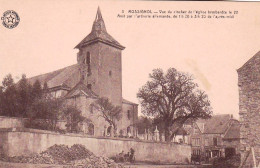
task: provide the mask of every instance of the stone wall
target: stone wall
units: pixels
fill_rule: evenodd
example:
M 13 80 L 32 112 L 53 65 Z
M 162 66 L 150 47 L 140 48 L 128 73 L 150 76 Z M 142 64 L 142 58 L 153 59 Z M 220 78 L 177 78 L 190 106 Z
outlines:
M 0 116 L 0 128 L 24 128 L 25 126 L 25 122 L 29 119 L 27 118 L 22 118 L 14 117 Z M 62 129 L 66 129 L 66 121 L 64 120 L 60 120 L 57 122 L 57 126 Z M 39 121 L 42 119 L 36 119 Z
M 241 144 L 241 150 L 242 160 L 244 159 L 247 153 L 250 149 L 250 147 L 254 147 L 255 149 L 256 158 L 259 160 L 260 154 L 260 52 L 259 52 L 254 56 L 240 68 L 237 70 L 238 74 L 239 97 L 239 111 L 241 126 L 240 130 Z
M 21 118 L 11 117 L 0 116 L 0 128 L 5 128 L 20 127 L 24 127 L 24 119 Z
M 32 153 L 38 153 L 45 150 L 49 147 L 55 144 L 64 144 L 70 146 L 74 144 L 81 144 L 85 145 L 88 149 L 97 155 L 101 155 L 109 157 L 114 156 L 122 151 L 127 152 L 132 148 L 135 150 L 135 156 L 137 161 L 148 161 L 153 162 L 155 161 L 163 163 L 184 163 L 188 160 L 190 160 L 191 152 L 191 147 L 188 145 L 181 145 L 170 143 L 153 142 L 137 141 L 132 139 L 116 138 L 112 138 L 96 137 L 86 136 L 75 134 L 60 134 L 47 131 L 35 130 L 31 129 L 13 128 L 8 129 L 0 129 L 0 147 L 6 155 L 15 156 L 24 155 Z

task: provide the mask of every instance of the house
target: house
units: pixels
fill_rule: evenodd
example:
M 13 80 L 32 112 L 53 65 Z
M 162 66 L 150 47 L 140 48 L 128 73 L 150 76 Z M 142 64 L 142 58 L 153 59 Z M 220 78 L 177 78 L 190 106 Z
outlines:
M 239 148 L 240 135 L 239 137 L 240 131 L 240 124 L 238 120 L 234 119 L 232 115 L 226 114 L 219 115 L 214 115 L 209 119 L 200 119 L 193 123 L 193 127 L 190 136 L 192 151 L 193 155 L 203 155 L 208 158 L 215 157 L 229 157 L 238 153 L 239 152 Z
M 138 113 L 138 106 L 137 104 L 127 100 L 122 97 L 122 52 L 125 47 L 115 40 L 107 31 L 100 9 L 98 8 L 96 16 L 92 26 L 92 31 L 74 48 L 79 50 L 76 57 L 78 63 L 52 72 L 29 78 L 28 80 L 32 85 L 37 79 L 42 85 L 47 84 L 50 94 L 57 98 L 63 98 L 66 104 L 74 105 L 82 111 L 82 115 L 91 120 L 91 122 L 82 123 L 82 128 L 85 133 L 96 136 L 111 135 L 112 126 L 101 117 L 100 116 L 99 112 L 93 109 L 93 102 L 97 100 L 100 97 L 106 97 L 111 101 L 113 105 L 120 106 L 122 109 L 122 116 L 120 120 L 116 121 L 118 134 L 127 135 L 136 135 L 136 131 L 135 122 L 137 121 Z

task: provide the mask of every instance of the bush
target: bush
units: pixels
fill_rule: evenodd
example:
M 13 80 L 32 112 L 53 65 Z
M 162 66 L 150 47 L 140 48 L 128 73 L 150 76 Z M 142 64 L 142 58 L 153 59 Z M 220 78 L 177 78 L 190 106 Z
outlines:
M 240 164 L 241 160 L 241 156 L 242 155 L 239 154 L 235 155 L 228 159 L 227 158 L 223 158 L 223 157 L 215 159 L 213 162 L 213 167 L 216 168 L 222 168 L 226 167 L 231 168 L 238 168 Z
M 63 134 L 67 133 L 66 132 L 66 130 L 64 130 L 56 126 L 54 129 L 50 123 L 50 121 L 41 119 L 37 119 L 39 120 L 26 120 L 24 124 L 25 127 L 28 128 L 37 129 L 44 130 L 53 131 Z

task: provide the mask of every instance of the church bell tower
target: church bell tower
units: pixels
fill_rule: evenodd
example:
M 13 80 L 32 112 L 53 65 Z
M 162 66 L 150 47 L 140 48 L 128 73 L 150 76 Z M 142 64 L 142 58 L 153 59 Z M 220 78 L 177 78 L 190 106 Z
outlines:
M 103 18 L 99 7 L 93 24 L 91 33 L 84 38 L 75 48 L 79 49 L 77 56 L 77 61 L 80 67 L 81 79 L 84 83 L 90 89 L 94 92 L 100 97 L 105 97 L 109 98 L 111 102 L 115 105 L 122 106 L 122 63 L 121 59 L 122 51 L 125 47 L 119 43 L 110 35 L 107 32 Z

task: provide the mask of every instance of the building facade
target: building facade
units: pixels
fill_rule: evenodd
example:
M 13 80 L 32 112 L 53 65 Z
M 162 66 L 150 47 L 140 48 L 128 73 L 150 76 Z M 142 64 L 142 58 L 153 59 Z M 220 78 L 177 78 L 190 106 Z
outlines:
M 92 30 L 75 48 L 79 50 L 76 58 L 77 60 L 77 64 L 69 66 L 59 70 L 30 78 L 28 81 L 33 84 L 36 80 L 40 81 L 42 85 L 46 83 L 49 89 L 49 91 L 55 98 L 63 98 L 66 104 L 73 105 L 80 109 L 83 115 L 91 121 L 91 122 L 82 123 L 81 127 L 84 132 L 91 135 L 100 136 L 106 135 L 107 136 L 111 135 L 112 126 L 107 123 L 93 107 L 93 103 L 100 97 L 104 97 L 109 99 L 113 105 L 118 106 L 122 108 L 122 118 L 116 122 L 118 134 L 133 136 L 136 136 L 136 130 L 135 123 L 138 118 L 138 105 L 122 98 L 122 51 L 125 47 L 115 40 L 112 36 L 108 34 L 100 9 L 98 8 L 95 20 L 92 26 Z
M 238 120 L 233 119 L 232 115 L 224 114 L 222 115 L 215 115 L 211 117 L 213 118 L 207 119 L 199 119 L 198 121 L 194 122 L 192 130 L 190 136 L 190 143 L 192 147 L 192 154 L 195 155 L 204 156 L 208 159 L 214 157 L 230 157 L 240 152 L 238 146 L 240 140 L 239 135 L 240 129 L 240 125 Z
M 240 162 L 246 166 L 244 167 L 253 167 L 259 165 L 260 159 L 260 100 L 260 50 L 240 68 L 237 71 L 238 75 L 239 97 L 239 111 L 241 126 L 241 130 L 240 134 L 241 138 L 241 158 L 242 162 Z

